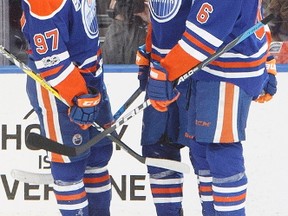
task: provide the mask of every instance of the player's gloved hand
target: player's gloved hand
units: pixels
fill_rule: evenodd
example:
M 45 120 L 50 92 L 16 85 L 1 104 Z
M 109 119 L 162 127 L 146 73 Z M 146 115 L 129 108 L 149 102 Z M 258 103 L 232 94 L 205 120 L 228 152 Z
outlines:
M 150 79 L 148 80 L 147 91 L 148 96 L 151 102 L 151 105 L 157 110 L 161 112 L 165 112 L 169 109 L 166 108 L 172 103 L 177 100 L 180 94 L 177 89 L 174 88 L 172 82 L 168 81 L 167 72 L 160 64 L 154 64 L 150 72 Z
M 268 58 L 266 64 L 266 68 L 269 76 L 268 80 L 263 89 L 263 93 L 259 96 L 258 97 L 255 101 L 259 103 L 262 103 L 270 101 L 275 93 L 277 92 L 277 84 L 276 73 L 277 75 L 276 66 L 276 60 L 272 57 L 273 58 Z
M 101 95 L 97 89 L 90 87 L 88 88 L 89 92 L 90 93 L 78 96 L 77 96 L 73 98 L 74 105 L 69 108 L 68 114 L 71 120 L 72 121 L 78 124 L 84 130 L 85 130 L 91 126 L 96 119 L 98 115 L 99 111 L 99 107 L 98 105 L 101 101 Z
M 150 67 L 150 53 L 147 53 L 146 50 L 146 46 L 144 45 L 140 46 L 139 45 L 136 55 L 136 65 L 138 65 L 138 74 L 139 86 L 142 91 L 143 91 L 146 89 Z

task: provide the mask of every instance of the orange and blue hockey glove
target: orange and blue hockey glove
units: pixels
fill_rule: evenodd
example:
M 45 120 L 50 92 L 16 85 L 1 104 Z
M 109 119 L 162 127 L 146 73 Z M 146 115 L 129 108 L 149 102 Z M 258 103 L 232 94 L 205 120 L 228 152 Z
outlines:
M 276 61 L 273 56 L 269 56 L 267 59 L 266 65 L 266 69 L 268 73 L 269 76 L 267 81 L 263 89 L 263 93 L 260 95 L 258 97 L 255 101 L 259 103 L 262 103 L 267 102 L 271 100 L 274 94 L 276 94 L 277 90 L 277 81 L 276 77 L 277 73 L 276 66 Z
M 84 130 L 88 128 L 95 122 L 99 112 L 99 105 L 101 101 L 101 94 L 95 88 L 89 87 L 89 93 L 74 97 L 73 101 L 74 105 L 69 108 L 68 114 L 71 120 L 72 121 L 76 123 Z
M 136 54 L 136 65 L 138 65 L 138 74 L 139 86 L 142 91 L 143 91 L 146 89 L 148 78 L 149 73 L 150 69 L 150 52 L 149 54 L 146 50 L 146 46 L 144 45 L 140 46 L 139 47 Z
M 159 64 L 154 63 L 153 66 L 150 71 L 150 75 L 147 86 L 147 94 L 151 102 L 151 105 L 157 110 L 161 112 L 165 112 L 169 109 L 167 107 L 172 103 L 177 100 L 180 94 L 177 89 L 173 87 L 173 83 L 170 81 L 168 81 L 167 71 Z

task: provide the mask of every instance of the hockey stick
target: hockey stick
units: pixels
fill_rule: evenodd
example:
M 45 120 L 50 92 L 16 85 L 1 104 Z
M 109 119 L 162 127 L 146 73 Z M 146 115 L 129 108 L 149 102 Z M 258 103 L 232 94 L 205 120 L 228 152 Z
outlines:
M 141 88 L 139 87 L 130 97 L 118 110 L 113 116 L 116 120 L 120 118 L 120 117 L 127 109 L 135 100 L 142 92 Z
M 190 170 L 189 166 L 186 164 L 178 161 L 162 159 L 152 158 L 145 157 L 138 154 L 129 147 L 123 142 L 119 139 L 111 135 L 108 135 L 108 139 L 109 138 L 128 153 L 140 162 L 147 165 L 165 168 L 185 173 L 189 172 Z M 6 49 L 0 45 L 0 52 L 5 54 L 5 56 L 14 63 L 26 73 L 32 78 L 36 81 L 40 83 L 43 87 L 49 91 L 56 97 L 60 100 L 67 105 L 66 101 L 62 98 L 58 92 L 52 87 L 43 79 L 22 62 L 18 59 Z M 46 147 L 50 145 L 53 141 L 38 134 L 30 133 L 27 138 L 27 144 L 31 143 L 32 148 L 36 146 L 36 144 L 42 145 L 37 147 L 41 149 L 45 149 L 49 151 Z M 115 115 L 121 116 L 124 112 L 142 92 L 139 87 L 133 94 L 125 103 L 116 113 Z M 94 126 L 101 131 L 105 130 L 94 121 Z M 51 151 L 56 153 L 63 154 L 62 151 L 55 152 L 52 148 Z M 124 117 L 121 122 L 125 123 L 125 119 L 129 117 Z M 137 110 L 134 109 L 131 113 L 137 113 Z M 65 145 L 59 144 L 63 147 Z M 147 102 L 143 104 L 148 104 Z
M 91 139 L 84 145 L 79 146 L 75 147 L 63 146 L 62 144 L 55 142 L 48 146 L 40 146 L 37 148 L 43 148 L 48 150 L 54 152 L 58 151 L 68 155 L 78 155 L 88 150 L 92 146 L 94 145 L 102 139 L 108 134 L 109 134 L 115 130 L 120 126 L 151 104 L 149 99 L 143 103 L 129 113 L 124 117 L 118 121 L 114 123 L 111 127 L 106 129 L 101 133 L 95 136 Z M 226 52 L 250 36 L 256 31 L 261 28 L 274 18 L 274 14 L 270 14 L 265 18 L 261 21 L 260 21 L 250 28 L 237 37 L 229 43 L 210 56 L 202 62 L 181 76 L 175 81 L 175 85 L 178 85 L 189 77 L 197 71 L 203 68 L 213 61 L 221 55 Z M 30 133 L 28 138 L 32 138 L 35 134 Z
M 52 175 L 50 174 L 35 173 L 21 170 L 15 169 L 13 169 L 10 174 L 11 174 L 12 178 L 17 180 L 21 182 L 32 184 L 53 184 L 54 180 Z

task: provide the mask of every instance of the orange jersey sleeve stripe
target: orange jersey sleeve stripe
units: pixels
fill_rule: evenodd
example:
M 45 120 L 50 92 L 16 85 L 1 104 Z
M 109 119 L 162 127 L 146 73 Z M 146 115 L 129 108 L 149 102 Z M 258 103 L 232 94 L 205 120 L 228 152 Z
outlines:
M 161 64 L 168 72 L 168 79 L 169 81 L 173 81 L 180 77 L 182 75 L 189 71 L 191 68 L 199 64 L 201 62 L 196 59 L 183 50 L 181 46 L 178 43 L 163 60 L 162 58 Z
M 73 195 L 57 195 L 57 194 L 55 195 L 57 200 L 60 201 L 66 201 L 79 200 L 85 197 L 86 196 L 86 192 L 84 190 L 82 193 Z
M 152 25 L 153 24 L 149 23 L 147 28 L 146 41 L 145 40 L 146 48 L 146 52 L 151 53 L 152 49 Z
M 266 62 L 267 57 L 266 55 L 262 57 L 262 58 L 255 61 L 249 62 L 226 62 L 214 61 L 210 64 L 216 66 L 223 68 L 251 68 L 256 67 Z
M 162 58 L 161 57 L 161 56 L 154 53 L 151 53 L 151 59 L 155 61 L 160 62 Z
M 89 73 L 94 72 L 98 69 L 96 65 L 95 66 L 83 69 L 79 69 L 81 73 Z
M 183 36 L 184 36 L 190 41 L 194 43 L 192 44 L 194 44 L 203 50 L 207 52 L 212 55 L 213 54 L 215 53 L 215 50 L 214 50 L 202 43 L 194 37 L 188 33 L 186 32 L 184 32 Z
M 100 47 L 97 52 L 97 56 L 103 55 L 102 54 L 102 49 Z
M 36 15 L 41 16 L 47 16 L 51 15 L 62 7 L 62 5 L 67 1 L 65 0 L 52 0 L 54 1 L 48 0 L 27 0 L 25 1 L 29 4 L 31 12 Z
M 45 79 L 46 77 L 51 76 L 58 73 L 61 69 L 62 69 L 63 65 L 56 67 L 50 70 L 45 71 L 40 73 L 40 76 Z
M 21 28 L 25 25 L 26 21 L 26 18 L 24 13 L 23 11 L 21 18 L 20 17 L 20 22 Z

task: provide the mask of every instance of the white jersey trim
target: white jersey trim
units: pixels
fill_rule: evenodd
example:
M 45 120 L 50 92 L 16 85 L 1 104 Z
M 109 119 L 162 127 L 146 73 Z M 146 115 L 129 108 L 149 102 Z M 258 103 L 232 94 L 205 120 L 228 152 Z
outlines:
M 249 78 L 261 76 L 264 73 L 265 69 L 265 68 L 260 69 L 256 71 L 238 72 L 225 72 L 217 70 L 212 69 L 207 66 L 208 67 L 204 67 L 202 70 L 210 74 L 221 77 L 226 78 L 234 79 L 239 78 Z
M 219 39 L 213 35 L 203 29 L 200 28 L 196 26 L 196 25 L 189 21 L 186 21 L 186 26 L 193 32 L 199 36 L 207 42 L 211 44 L 216 47 L 220 47 L 223 42 L 223 41 Z
M 268 48 L 268 44 L 266 42 L 259 50 L 256 54 L 255 52 L 254 54 L 249 56 L 238 53 L 232 53 L 228 51 L 229 52 L 224 53 L 219 57 L 222 58 L 238 58 L 243 59 L 258 58 L 266 53 Z
M 199 61 L 202 62 L 206 59 L 207 59 L 207 56 L 190 46 L 183 40 L 180 40 L 178 43 L 182 48 L 186 52 L 193 57 Z
M 49 67 L 54 66 L 65 60 L 69 58 L 70 56 L 68 52 L 69 51 L 65 51 L 65 52 L 58 54 L 50 56 L 48 56 L 40 60 L 36 61 L 35 62 L 36 68 L 39 70 L 44 68 L 48 68 Z

